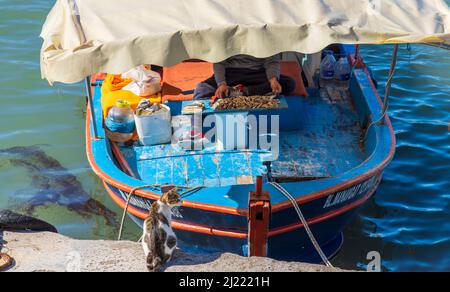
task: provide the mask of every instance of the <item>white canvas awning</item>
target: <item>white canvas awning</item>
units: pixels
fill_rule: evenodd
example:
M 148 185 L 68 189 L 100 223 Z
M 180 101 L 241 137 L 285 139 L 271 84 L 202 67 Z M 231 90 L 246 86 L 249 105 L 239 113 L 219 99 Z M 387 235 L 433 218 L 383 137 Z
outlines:
M 141 64 L 150 64 L 169 66 L 188 59 L 200 59 L 216 63 L 236 54 L 246 54 L 264 58 L 286 50 L 304 53 L 316 53 L 331 43 L 364 44 L 450 42 L 450 10 L 443 0 L 132 0 L 57 0 L 45 23 L 41 36 L 44 40 L 41 56 L 42 76 L 52 82 L 74 83 L 95 72 L 121 73 Z

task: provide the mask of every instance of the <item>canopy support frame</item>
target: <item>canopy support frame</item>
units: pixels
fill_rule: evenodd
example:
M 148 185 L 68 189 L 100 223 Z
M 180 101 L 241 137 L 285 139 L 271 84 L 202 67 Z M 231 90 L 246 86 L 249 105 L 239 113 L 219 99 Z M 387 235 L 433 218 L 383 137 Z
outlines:
M 389 107 L 389 100 L 391 92 L 392 86 L 392 84 L 396 70 L 398 57 L 399 45 L 395 43 L 392 55 L 391 65 L 389 73 L 388 80 L 385 87 L 385 91 L 384 98 L 382 106 L 382 112 L 380 118 L 375 121 L 372 122 L 367 128 L 364 134 L 364 138 L 363 141 L 365 141 L 369 132 L 370 128 L 375 125 L 385 125 L 386 121 L 386 118 Z
M 92 128 L 94 136 L 94 139 L 99 139 L 98 135 L 98 131 L 96 122 L 94 105 L 93 98 L 93 96 L 91 88 L 91 77 L 89 76 L 85 78 L 85 83 L 87 98 L 88 103 L 90 110 L 90 116 Z
M 379 120 L 374 124 L 377 124 L 384 125 L 385 123 L 385 119 L 389 106 L 389 100 L 391 92 L 392 87 L 392 83 L 395 75 L 398 57 L 399 44 L 395 44 L 394 47 L 393 51 L 392 56 L 391 66 L 387 83 L 385 88 L 385 92 L 383 104 L 383 108 L 382 115 Z

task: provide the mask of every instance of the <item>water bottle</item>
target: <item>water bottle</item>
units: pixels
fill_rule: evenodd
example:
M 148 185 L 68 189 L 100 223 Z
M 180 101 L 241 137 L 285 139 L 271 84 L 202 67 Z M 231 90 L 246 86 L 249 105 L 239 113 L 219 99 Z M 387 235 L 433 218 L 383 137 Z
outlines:
M 118 100 L 115 105 L 115 106 L 111 108 L 105 121 L 106 128 L 106 132 L 110 140 L 114 142 L 123 143 L 130 141 L 132 139 L 135 128 L 134 112 L 131 107 L 129 102 L 122 100 Z
M 341 57 L 335 66 L 335 78 L 338 86 L 342 88 L 348 88 L 351 75 L 351 67 L 347 59 L 348 58 Z
M 326 87 L 332 85 L 335 75 L 335 71 L 336 59 L 335 59 L 333 51 L 325 50 L 327 51 L 324 51 L 325 56 L 322 61 L 321 64 L 320 71 L 321 83 L 321 87 Z

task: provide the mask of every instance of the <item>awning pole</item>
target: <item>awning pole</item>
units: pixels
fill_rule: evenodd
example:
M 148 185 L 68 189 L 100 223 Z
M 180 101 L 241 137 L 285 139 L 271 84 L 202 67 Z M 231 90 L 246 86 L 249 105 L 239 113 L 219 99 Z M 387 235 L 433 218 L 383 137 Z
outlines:
M 91 78 L 89 75 L 85 80 L 86 91 L 90 110 L 90 115 L 91 123 L 93 131 L 94 137 L 96 139 L 98 138 L 98 134 L 95 116 L 95 112 L 94 108 L 93 97 L 91 89 Z
M 446 50 L 450 50 L 450 44 L 442 43 L 431 43 L 427 44 L 427 45 L 442 49 Z
M 389 99 L 391 91 L 393 79 L 395 74 L 398 56 L 398 52 L 399 46 L 400 45 L 396 44 L 394 46 L 391 64 L 391 66 L 388 79 L 385 90 L 385 94 L 383 104 L 383 108 L 381 120 L 377 123 L 383 124 L 385 123 L 385 119 L 384 118 L 386 115 L 389 105 Z
M 385 117 L 386 117 L 389 106 L 389 99 L 391 91 L 392 84 L 396 69 L 397 62 L 398 56 L 399 45 L 395 44 L 394 46 L 391 64 L 391 66 L 387 83 L 386 82 L 385 92 L 382 111 L 381 115 L 379 119 L 371 123 L 367 128 L 365 132 L 361 138 L 363 138 L 362 141 L 365 141 L 369 132 L 370 128 L 375 125 L 384 125 L 385 123 Z
M 358 44 L 356 45 L 355 54 L 355 64 L 359 64 L 358 63 L 360 59 L 360 45 Z
M 356 45 L 355 46 L 355 52 L 354 56 L 353 65 L 351 69 L 351 78 L 353 77 L 355 69 L 358 67 L 360 59 L 360 45 L 358 44 Z

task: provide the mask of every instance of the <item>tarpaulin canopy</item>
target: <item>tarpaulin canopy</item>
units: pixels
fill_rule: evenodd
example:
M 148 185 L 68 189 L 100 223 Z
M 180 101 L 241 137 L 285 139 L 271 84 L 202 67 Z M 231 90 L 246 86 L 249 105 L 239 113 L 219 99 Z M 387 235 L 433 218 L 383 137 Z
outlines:
M 87 76 L 96 72 L 121 73 L 141 64 L 152 64 L 164 66 L 171 66 L 188 59 L 200 59 L 216 63 L 236 54 L 246 54 L 258 57 L 267 57 L 281 52 L 292 51 L 303 53 L 315 53 L 332 43 L 359 44 L 413 43 L 450 43 L 450 10 L 443 0 L 133 0 L 58 0 L 45 22 L 41 36 L 44 40 L 41 56 L 42 76 L 52 82 L 72 83 L 80 81 Z

